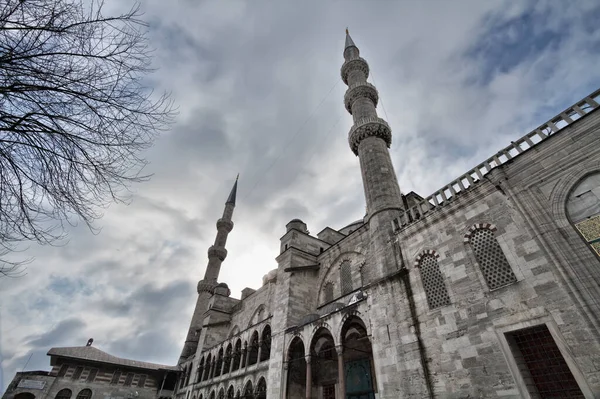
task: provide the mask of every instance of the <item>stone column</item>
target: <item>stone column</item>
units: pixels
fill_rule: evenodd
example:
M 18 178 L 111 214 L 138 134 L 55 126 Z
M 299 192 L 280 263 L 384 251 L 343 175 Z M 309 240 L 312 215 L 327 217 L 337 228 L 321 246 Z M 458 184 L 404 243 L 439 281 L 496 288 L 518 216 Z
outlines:
M 283 374 L 282 372 L 283 377 L 282 390 L 282 397 L 287 394 L 287 386 L 289 367 L 289 358 L 288 361 L 284 361 L 283 364 Z
M 338 358 L 338 373 L 339 395 L 340 398 L 346 398 L 345 387 L 345 372 L 344 367 L 343 346 L 341 345 L 336 347 Z
M 245 349 L 246 354 L 246 358 L 245 367 L 247 368 L 249 365 L 250 355 L 249 351 L 250 353 L 250 349 L 247 345 Z
M 231 357 L 229 370 L 228 373 L 232 373 L 233 371 L 233 367 L 234 365 L 235 353 L 233 349 Z
M 259 344 L 258 348 L 257 357 L 257 364 L 260 363 L 260 360 L 262 348 L 262 344 L 259 340 L 258 346 Z
M 209 379 L 212 379 L 214 376 L 214 374 L 216 366 L 216 361 L 213 360 L 211 364 L 211 370 L 209 375 Z
M 220 376 L 223 376 L 224 374 L 225 369 L 225 365 L 226 361 L 225 362 L 226 353 L 223 358 L 223 359 L 220 372 Z
M 312 399 L 312 378 L 311 359 L 311 355 L 307 355 L 306 358 L 306 399 Z

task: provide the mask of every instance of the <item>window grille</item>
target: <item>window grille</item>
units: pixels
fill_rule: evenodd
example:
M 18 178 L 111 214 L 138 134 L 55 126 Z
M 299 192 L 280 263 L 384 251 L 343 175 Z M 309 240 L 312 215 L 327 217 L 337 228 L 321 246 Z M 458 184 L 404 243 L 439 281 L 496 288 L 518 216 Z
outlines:
M 126 376 L 125 383 L 124 381 L 124 386 L 130 386 L 133 380 L 134 374 L 135 373 L 128 373 Z
M 488 229 L 478 229 L 471 235 L 470 240 L 471 245 L 483 275 L 490 289 L 496 289 L 516 282 L 517 280 L 502 250 L 496 239 L 492 230 Z
M 64 377 L 69 368 L 69 365 L 65 364 L 62 364 L 60 368 L 57 376 L 60 377 Z
M 66 388 L 61 390 L 56 394 L 55 399 L 70 399 L 72 395 L 72 391 L 70 389 L 66 389 Z
M 80 391 L 76 399 L 90 399 L 92 395 L 92 391 L 89 389 L 84 389 Z
M 80 378 L 83 371 L 83 367 L 80 366 L 76 367 L 76 368 L 72 377 L 73 380 L 78 380 Z
M 342 295 L 348 294 L 353 291 L 352 279 L 351 270 L 351 266 L 349 261 L 343 261 L 340 266 L 340 271 L 341 289 Z
M 585 398 L 551 334 L 546 325 L 539 325 L 534 327 L 524 329 L 507 334 L 509 345 L 526 383 L 527 389 L 532 397 L 549 398 Z
M 121 374 L 121 372 L 117 370 L 117 371 L 114 372 L 111 381 L 110 385 L 117 385 L 119 382 Z
M 98 371 L 98 369 L 96 368 L 92 368 L 89 373 L 87 377 L 86 383 L 87 382 L 94 382 L 95 379 L 97 375 Z
M 329 282 L 325 284 L 324 289 L 324 302 L 327 303 L 332 301 L 333 299 L 333 284 L 330 282 Z
M 419 266 L 422 281 L 426 295 L 427 301 L 430 309 L 434 309 L 440 307 L 445 306 L 450 304 L 450 300 L 444 280 L 443 276 L 440 270 L 436 257 L 430 254 L 426 254 L 420 259 Z

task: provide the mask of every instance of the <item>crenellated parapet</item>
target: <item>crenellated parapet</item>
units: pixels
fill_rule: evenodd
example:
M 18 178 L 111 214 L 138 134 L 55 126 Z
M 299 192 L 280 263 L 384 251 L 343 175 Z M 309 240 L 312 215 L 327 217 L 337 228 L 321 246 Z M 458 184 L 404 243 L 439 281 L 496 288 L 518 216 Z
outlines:
M 361 141 L 368 137 L 378 137 L 384 140 L 388 148 L 390 147 L 392 140 L 391 128 L 386 121 L 378 117 L 369 117 L 358 120 L 350 129 L 348 138 L 350 146 L 355 155 L 358 155 L 358 148 Z
M 357 99 L 362 98 L 368 98 L 376 107 L 379 100 L 379 95 L 377 90 L 374 85 L 367 82 L 358 82 L 349 86 L 345 94 L 344 99 L 345 106 L 348 112 L 352 115 L 352 106 Z

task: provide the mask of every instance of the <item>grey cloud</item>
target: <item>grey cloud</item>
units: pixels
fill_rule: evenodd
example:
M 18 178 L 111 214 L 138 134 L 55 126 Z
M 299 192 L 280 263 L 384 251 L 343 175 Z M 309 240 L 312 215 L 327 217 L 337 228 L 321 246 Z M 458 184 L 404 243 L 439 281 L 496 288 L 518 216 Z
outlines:
M 86 323 L 81 319 L 77 317 L 62 320 L 47 332 L 39 335 L 32 335 L 26 338 L 26 344 L 34 347 L 41 348 L 64 345 L 70 342 L 77 337 L 82 337 L 82 330 L 86 327 Z

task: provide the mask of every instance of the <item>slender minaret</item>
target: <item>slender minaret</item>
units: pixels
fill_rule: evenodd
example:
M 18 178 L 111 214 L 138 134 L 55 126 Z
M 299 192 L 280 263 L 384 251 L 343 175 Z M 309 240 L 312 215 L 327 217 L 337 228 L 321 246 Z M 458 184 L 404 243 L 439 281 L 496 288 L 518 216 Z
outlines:
M 373 253 L 380 257 L 391 252 L 386 250 L 389 246 L 391 221 L 403 208 L 402 196 L 388 149 L 392 141 L 391 129 L 386 121 L 378 117 L 376 109 L 379 100 L 377 88 L 366 81 L 370 72 L 368 64 L 360 55 L 359 50 L 346 30 L 345 48 L 343 53 L 345 61 L 341 69 L 341 75 L 343 82 L 349 86 L 344 97 L 345 107 L 353 117 L 354 123 L 349 132 L 349 142 L 351 150 L 359 157 L 366 202 L 367 212 L 365 222 L 369 224 Z M 384 271 L 389 271 L 397 266 L 391 257 L 386 255 L 376 261 Z
M 200 280 L 197 287 L 198 295 L 196 306 L 192 318 L 184 346 L 178 363 L 180 363 L 190 356 L 195 353 L 198 344 L 199 332 L 202 326 L 202 316 L 208 308 L 208 302 L 213 293 L 214 289 L 217 285 L 217 281 L 222 262 L 224 261 L 227 255 L 227 251 L 225 247 L 228 235 L 233 228 L 232 216 L 235 207 L 238 179 L 238 175 L 226 202 L 222 218 L 217 221 L 217 233 L 214 244 L 208 249 L 208 264 L 205 273 L 204 278 Z

